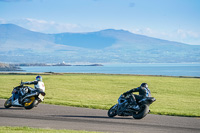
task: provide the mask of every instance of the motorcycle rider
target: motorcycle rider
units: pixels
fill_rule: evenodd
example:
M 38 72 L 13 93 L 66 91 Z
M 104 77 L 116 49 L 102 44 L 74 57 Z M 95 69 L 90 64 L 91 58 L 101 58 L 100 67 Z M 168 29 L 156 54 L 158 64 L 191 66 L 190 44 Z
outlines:
M 123 94 L 124 98 L 125 97 L 130 94 L 132 95 L 129 97 L 130 104 L 130 108 L 135 109 L 133 110 L 138 110 L 141 108 L 137 105 L 136 100 L 136 99 L 139 100 L 141 100 L 146 97 L 151 97 L 151 93 L 148 87 L 148 84 L 146 83 L 142 83 L 140 87 L 132 89 L 124 93 Z M 135 92 L 139 92 L 139 95 L 133 94 L 132 93 Z
M 45 86 L 43 82 L 42 81 L 42 76 L 39 76 L 39 75 L 35 78 L 37 79 L 33 81 L 23 82 L 22 81 L 22 85 L 27 85 L 34 84 L 34 88 L 40 92 L 45 92 Z

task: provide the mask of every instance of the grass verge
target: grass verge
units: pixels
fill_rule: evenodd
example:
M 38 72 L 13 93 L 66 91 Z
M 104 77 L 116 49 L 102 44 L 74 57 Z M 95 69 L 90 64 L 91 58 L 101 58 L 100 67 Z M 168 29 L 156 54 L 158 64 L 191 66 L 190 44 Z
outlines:
M 153 97 L 157 99 L 150 107 L 152 114 L 187 116 L 193 116 L 197 117 L 200 116 L 200 78 L 188 78 L 170 77 L 148 76 L 127 75 L 93 74 L 65 74 L 61 75 L 42 75 L 46 88 L 46 94 L 44 103 L 51 104 L 72 106 L 81 107 L 93 108 L 98 109 L 108 109 L 117 102 L 118 97 L 124 92 L 137 87 L 143 82 L 147 82 L 151 91 Z M 8 75 L 0 74 L 0 97 L 5 99 L 10 98 L 13 87 L 19 85 L 21 80 L 26 81 L 33 81 L 36 75 Z
M 66 130 L 62 129 L 64 130 L 49 129 L 34 128 L 26 127 L 15 127 L 4 126 L 0 127 L 0 133 L 100 133 L 100 132 L 84 131 L 70 130 Z

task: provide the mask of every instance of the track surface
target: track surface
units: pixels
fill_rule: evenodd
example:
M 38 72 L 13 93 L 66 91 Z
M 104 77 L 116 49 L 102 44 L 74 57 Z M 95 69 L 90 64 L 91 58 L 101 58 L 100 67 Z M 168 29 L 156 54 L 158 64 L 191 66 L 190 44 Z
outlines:
M 63 106 L 51 105 L 41 104 L 37 107 L 30 110 L 26 110 L 20 107 L 12 107 L 6 110 L 3 105 L 6 100 L 0 100 L 0 126 L 27 126 L 37 128 L 43 128 L 64 129 L 77 130 L 98 131 L 105 132 L 140 133 L 196 133 L 200 133 L 200 118 L 182 117 L 166 116 L 154 115 L 148 114 L 145 118 L 140 120 L 136 120 L 131 117 L 121 117 L 107 118 L 107 111 L 105 110 L 92 109 L 71 107 Z

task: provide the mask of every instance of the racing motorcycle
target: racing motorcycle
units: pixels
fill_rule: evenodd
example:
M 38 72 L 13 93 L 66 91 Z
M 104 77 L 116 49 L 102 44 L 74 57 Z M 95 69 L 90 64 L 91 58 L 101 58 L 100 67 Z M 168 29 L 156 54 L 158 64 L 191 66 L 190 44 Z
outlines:
M 24 107 L 26 109 L 32 109 L 32 108 L 37 106 L 38 104 L 44 100 L 45 93 L 44 91 L 40 91 L 32 88 L 28 86 L 24 86 L 21 80 L 21 84 L 19 86 L 15 87 L 14 88 L 12 92 L 12 96 L 8 99 L 5 101 L 4 106 L 6 108 L 10 108 L 11 106 L 18 107 Z
M 130 103 L 129 100 L 128 100 L 131 95 L 127 95 L 125 98 L 123 95 L 121 95 L 118 100 L 118 103 L 112 106 L 108 111 L 108 115 L 109 117 L 113 117 L 117 115 L 120 116 L 133 116 L 133 118 L 137 119 L 141 119 L 145 117 L 150 111 L 149 108 L 150 104 L 151 104 L 155 101 L 157 100 L 153 97 L 146 97 L 143 99 L 139 101 L 136 98 L 136 101 L 140 108 L 139 110 L 135 110 L 132 108 L 131 107 L 129 103 Z

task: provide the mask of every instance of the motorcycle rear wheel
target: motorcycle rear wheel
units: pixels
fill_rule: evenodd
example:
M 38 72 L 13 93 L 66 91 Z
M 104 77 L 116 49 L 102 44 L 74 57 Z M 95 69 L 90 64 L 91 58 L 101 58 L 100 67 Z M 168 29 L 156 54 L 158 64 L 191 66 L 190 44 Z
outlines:
M 108 113 L 107 113 L 109 117 L 113 117 L 117 115 L 117 107 L 118 106 L 114 105 L 108 110 Z
M 145 117 L 149 112 L 149 106 L 145 104 L 139 107 L 141 108 L 138 112 L 134 112 L 133 114 L 133 118 L 137 119 L 141 119 Z
M 11 98 L 10 98 L 6 100 L 4 104 L 5 109 L 6 108 L 10 108 L 12 105 Z
M 34 95 L 33 97 L 30 97 L 31 102 L 30 100 L 30 102 L 25 102 L 24 104 L 24 108 L 27 109 L 31 109 L 39 102 L 35 99 Z

